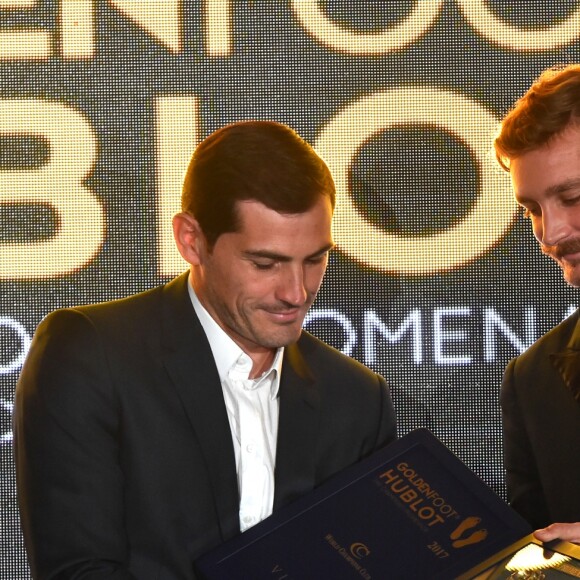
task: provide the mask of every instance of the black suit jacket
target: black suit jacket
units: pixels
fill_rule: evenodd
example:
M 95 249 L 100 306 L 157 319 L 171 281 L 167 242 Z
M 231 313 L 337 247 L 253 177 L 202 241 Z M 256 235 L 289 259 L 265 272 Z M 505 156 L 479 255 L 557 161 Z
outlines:
M 207 550 L 239 533 L 237 476 L 230 429 L 218 374 L 210 347 L 187 294 L 187 274 L 164 286 L 121 301 L 54 312 L 39 325 L 17 387 L 14 423 L 18 491 L 25 542 L 33 575 L 38 578 L 119 578 L 158 579 L 195 578 L 191 562 Z M 280 409 L 276 467 L 274 510 L 307 492 L 337 472 L 390 442 L 395 436 L 395 417 L 385 380 L 304 332 L 298 342 L 285 349 L 279 394 Z
M 580 333 L 579 310 L 539 340 L 520 356 L 510 362 L 506 370 L 501 392 L 501 400 L 504 436 L 504 454 L 507 476 L 508 498 L 512 506 L 526 518 L 534 528 L 543 527 L 553 522 L 580 522 Z

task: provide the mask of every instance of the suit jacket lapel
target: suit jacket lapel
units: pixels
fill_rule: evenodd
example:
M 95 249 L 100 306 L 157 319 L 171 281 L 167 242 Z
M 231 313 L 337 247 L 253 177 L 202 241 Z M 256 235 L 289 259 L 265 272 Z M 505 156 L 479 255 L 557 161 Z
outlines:
M 280 409 L 276 460 L 274 509 L 281 507 L 301 495 L 313 489 L 315 483 L 316 449 L 319 427 L 320 394 L 297 345 L 289 345 L 285 350 L 279 394 L 280 398 Z
M 164 288 L 163 317 L 163 343 L 165 347 L 164 364 L 181 400 L 195 437 L 202 451 L 214 495 L 214 502 L 224 541 L 239 532 L 239 499 L 235 461 L 230 428 L 218 373 L 210 347 L 202 327 L 196 316 L 187 291 L 187 273 L 171 282 Z
M 566 346 L 566 349 L 560 352 L 550 354 L 550 359 L 553 365 L 558 371 L 562 377 L 564 383 L 571 392 L 575 400 L 580 403 L 580 318 L 579 316 L 569 341 Z

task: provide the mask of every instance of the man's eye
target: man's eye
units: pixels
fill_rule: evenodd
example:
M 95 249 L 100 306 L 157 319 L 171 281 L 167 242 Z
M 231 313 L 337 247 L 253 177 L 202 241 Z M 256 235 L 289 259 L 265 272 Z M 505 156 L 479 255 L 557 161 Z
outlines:
M 563 204 L 566 206 L 572 206 L 577 205 L 580 201 L 580 197 L 574 197 L 572 198 L 567 198 L 563 200 Z
M 531 208 L 522 206 L 522 214 L 524 218 L 529 218 L 537 216 L 541 213 L 540 212 L 539 208 Z
M 266 262 L 268 263 L 260 262 L 253 262 L 254 267 L 259 270 L 269 270 L 273 268 L 274 264 L 273 262 Z

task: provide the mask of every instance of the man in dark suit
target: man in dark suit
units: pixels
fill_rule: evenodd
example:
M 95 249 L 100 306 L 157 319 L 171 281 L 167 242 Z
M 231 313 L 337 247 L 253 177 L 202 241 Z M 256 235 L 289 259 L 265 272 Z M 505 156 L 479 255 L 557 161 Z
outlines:
M 543 541 L 559 538 L 580 543 L 580 325 L 578 311 L 508 364 L 501 391 L 505 463 L 507 474 L 508 500 L 535 527 L 543 527 L 535 533 Z M 545 71 L 505 118 L 495 144 L 498 160 L 511 176 L 516 199 L 530 219 L 534 234 L 544 252 L 559 263 L 568 284 L 580 287 L 580 65 L 572 65 L 564 68 Z
M 395 416 L 385 380 L 301 330 L 303 320 L 318 291 L 333 243 L 330 231 L 335 189 L 327 166 L 298 135 L 283 125 L 267 121 L 232 124 L 209 136 L 194 152 L 184 182 L 181 213 L 174 217 L 175 242 L 191 270 L 166 285 L 123 300 L 54 312 L 39 325 L 17 387 L 14 422 L 18 490 L 25 542 L 34 578 L 116 578 L 161 579 L 194 578 L 193 561 L 201 554 L 239 533 L 395 438 Z

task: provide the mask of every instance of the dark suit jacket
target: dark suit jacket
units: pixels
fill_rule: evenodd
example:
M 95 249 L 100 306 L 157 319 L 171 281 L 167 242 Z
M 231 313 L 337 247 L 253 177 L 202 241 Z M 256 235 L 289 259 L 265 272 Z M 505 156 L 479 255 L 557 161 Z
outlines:
M 513 507 L 527 519 L 534 528 L 543 527 L 553 522 L 569 522 L 580 521 L 580 333 L 579 310 L 539 340 L 520 356 L 510 362 L 506 370 L 501 392 L 501 400 L 504 436 L 504 455 L 507 474 L 508 499 Z
M 194 578 L 192 561 L 207 550 L 239 533 L 237 479 L 231 434 L 218 375 L 208 342 L 187 294 L 187 274 L 165 286 L 113 303 L 56 311 L 39 325 L 17 387 L 14 422 L 18 490 L 25 542 L 33 574 L 38 578 L 121 578 L 158 579 Z M 390 442 L 395 436 L 395 417 L 385 380 L 304 332 L 297 344 L 287 347 L 282 367 L 274 510 L 307 492 L 337 472 Z

